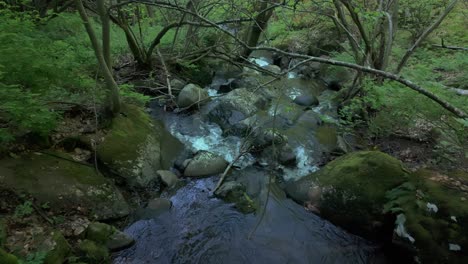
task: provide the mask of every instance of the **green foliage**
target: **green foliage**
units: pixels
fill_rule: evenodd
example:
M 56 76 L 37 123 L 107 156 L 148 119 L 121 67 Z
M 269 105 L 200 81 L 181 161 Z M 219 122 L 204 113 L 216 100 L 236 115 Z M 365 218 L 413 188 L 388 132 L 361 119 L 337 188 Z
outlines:
M 38 251 L 40 252 L 35 252 L 27 255 L 26 259 L 19 262 L 22 264 L 43 264 L 46 258 L 47 254 L 47 252 Z
M 19 218 L 23 218 L 32 214 L 34 210 L 32 206 L 32 202 L 30 201 L 26 201 L 22 204 L 17 206 L 14 213 L 14 217 Z
M 125 85 L 120 85 L 120 93 L 124 102 L 131 104 L 140 106 L 144 106 L 150 101 L 151 97 L 137 92 L 134 87 L 135 86 L 127 84 L 123 84 Z

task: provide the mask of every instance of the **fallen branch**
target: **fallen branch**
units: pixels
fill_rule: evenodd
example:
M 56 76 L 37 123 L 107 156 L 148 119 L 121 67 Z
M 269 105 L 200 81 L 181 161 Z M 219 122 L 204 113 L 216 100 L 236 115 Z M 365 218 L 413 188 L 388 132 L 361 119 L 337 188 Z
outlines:
M 468 48 L 464 47 L 452 46 L 440 45 L 434 44 L 431 46 L 438 48 L 443 48 L 453 50 L 468 51 Z

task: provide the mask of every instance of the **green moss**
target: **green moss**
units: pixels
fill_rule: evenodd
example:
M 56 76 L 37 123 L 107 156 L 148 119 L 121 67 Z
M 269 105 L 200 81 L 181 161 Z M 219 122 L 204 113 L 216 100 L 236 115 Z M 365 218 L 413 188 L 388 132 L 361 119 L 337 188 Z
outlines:
M 143 187 L 147 187 L 152 181 L 157 179 L 155 172 L 161 169 L 168 169 L 172 163 L 172 159 L 180 148 L 182 144 L 167 134 L 162 123 L 153 121 L 149 115 L 140 108 L 132 105 L 122 105 L 122 114 L 113 119 L 113 121 L 105 140 L 97 147 L 97 153 L 100 160 L 105 164 L 114 172 L 125 179 L 130 186 Z
M 52 242 L 52 250 L 48 251 L 44 261 L 44 264 L 60 264 L 65 263 L 65 261 L 71 252 L 71 250 L 70 246 L 66 240 L 60 232 L 56 231 L 52 234 L 51 240 Z
M 467 195 L 459 189 L 448 187 L 432 179 L 442 176 L 440 174 L 427 170 L 418 170 L 409 181 L 416 187 L 401 194 L 393 200 L 394 207 L 398 207 L 405 215 L 407 219 L 406 228 L 408 233 L 415 239 L 414 246 L 417 250 L 419 259 L 424 263 L 468 263 L 468 205 L 465 199 Z M 461 246 L 461 252 L 449 251 L 449 244 L 455 244 Z M 456 173 L 450 177 L 452 181 L 460 180 L 464 179 L 464 175 Z M 427 207 L 427 202 L 437 206 L 437 212 L 430 212 Z
M 83 240 L 79 245 L 79 249 L 83 256 L 83 259 L 86 263 L 91 264 L 101 264 L 110 263 L 110 257 L 108 249 L 104 246 L 96 243 L 90 240 Z
M 0 263 L 5 264 L 18 264 L 19 262 L 17 258 L 13 255 L 8 253 L 2 249 L 0 247 Z
M 101 174 L 96 172 L 92 165 L 87 166 L 73 161 L 73 158 L 63 153 L 55 152 L 50 152 L 46 154 L 31 154 L 23 156 L 17 159 L 10 159 L 0 160 L 0 183 L 7 188 L 17 192 L 24 192 L 31 195 L 40 202 L 47 202 L 51 204 L 52 209 L 69 209 L 77 206 L 81 206 L 89 210 L 92 216 L 102 219 L 119 217 L 128 214 L 128 206 L 120 193 L 113 184 Z

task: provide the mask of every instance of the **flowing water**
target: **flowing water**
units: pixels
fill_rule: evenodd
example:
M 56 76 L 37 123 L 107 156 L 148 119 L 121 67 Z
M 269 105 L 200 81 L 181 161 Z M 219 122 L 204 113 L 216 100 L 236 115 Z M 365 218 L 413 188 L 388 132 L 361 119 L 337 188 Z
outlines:
M 187 180 L 187 184 L 173 193 L 163 193 L 162 196 L 172 200 L 173 206 L 170 211 L 149 219 L 136 221 L 124 230 L 133 237 L 137 243 L 132 247 L 117 254 L 114 258 L 114 263 L 119 264 L 129 263 L 133 264 L 154 263 L 160 264 L 179 263 L 209 264 L 248 263 L 292 263 L 296 264 L 307 263 L 386 263 L 379 248 L 363 239 L 348 233 L 310 212 L 286 197 L 282 191 L 273 185 L 271 193 L 267 191 L 269 173 L 264 169 L 253 166 L 256 158 L 247 154 L 236 166 L 240 179 L 247 187 L 247 193 L 260 201 L 261 206 L 256 214 L 242 214 L 232 205 L 213 197 L 211 193 L 218 179 L 214 177 L 191 180 Z M 207 150 L 221 155 L 228 161 L 232 161 L 237 154 L 242 140 L 234 136 L 223 137 L 221 128 L 215 124 L 208 123 L 197 113 L 185 116 L 167 112 L 156 106 L 153 109 L 153 116 L 166 124 L 167 129 L 192 151 Z M 284 170 L 283 178 L 289 175 L 304 175 L 316 169 L 313 157 L 309 154 L 312 150 L 306 145 L 296 145 L 295 149 L 298 159 L 297 169 Z M 296 74 L 292 73 L 287 77 L 291 82 L 291 88 L 299 82 Z M 318 112 L 327 107 L 326 102 L 313 110 Z M 269 62 L 259 59 L 254 62 L 262 65 Z M 266 211 L 262 210 L 267 200 Z M 316 140 L 311 140 L 312 146 Z M 209 91 L 214 95 L 216 91 Z

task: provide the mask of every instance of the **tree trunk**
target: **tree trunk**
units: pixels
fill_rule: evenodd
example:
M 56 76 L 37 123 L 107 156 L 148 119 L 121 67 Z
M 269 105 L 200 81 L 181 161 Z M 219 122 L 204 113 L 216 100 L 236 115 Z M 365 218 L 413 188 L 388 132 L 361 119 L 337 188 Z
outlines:
M 458 1 L 459 0 L 453 0 L 447 7 L 445 10 L 433 24 L 427 28 L 411 47 L 411 48 L 407 50 L 406 54 L 403 57 L 397 68 L 396 73 L 397 74 L 399 74 L 404 66 L 405 66 L 407 62 L 410 57 L 421 43 L 422 42 L 426 39 L 428 35 L 434 31 L 443 21 L 448 14 L 453 10 L 456 5 Z
M 108 67 L 102 51 L 98 40 L 86 13 L 85 9 L 81 0 L 74 0 L 77 8 L 89 37 L 101 70 L 108 90 L 109 105 L 106 107 L 115 115 L 120 112 L 120 98 L 119 93 L 118 86 L 114 79 L 110 70 Z
M 266 29 L 269 20 L 273 13 L 273 9 L 267 10 L 269 6 L 268 1 L 263 1 L 256 9 L 257 12 L 260 12 L 255 18 L 253 23 L 248 34 L 247 40 L 246 42 L 249 47 L 257 46 L 257 44 L 262 32 Z M 241 58 L 247 59 L 252 52 L 252 50 L 245 47 L 241 53 Z
M 97 8 L 100 18 L 102 26 L 102 39 L 103 55 L 106 62 L 107 68 L 112 72 L 111 50 L 110 49 L 110 21 L 108 12 L 105 6 L 104 0 L 97 0 Z

